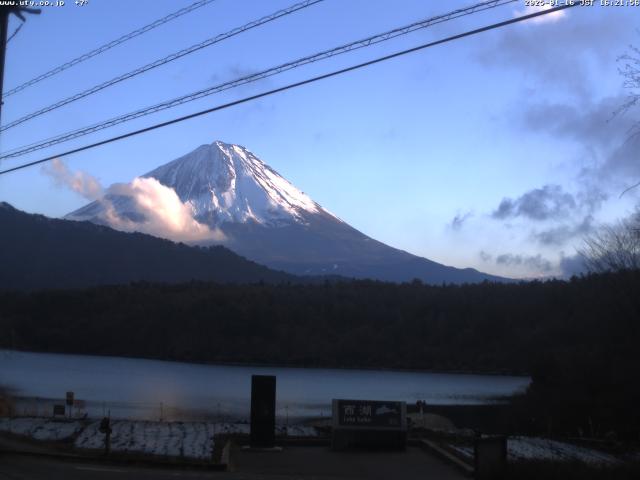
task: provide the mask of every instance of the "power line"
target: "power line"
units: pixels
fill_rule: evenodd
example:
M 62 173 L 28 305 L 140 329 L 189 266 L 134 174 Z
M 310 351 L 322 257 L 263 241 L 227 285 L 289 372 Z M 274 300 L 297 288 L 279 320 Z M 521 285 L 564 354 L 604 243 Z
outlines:
M 0 133 L 27 121 L 85 97 L 89 96 L 109 87 L 126 80 L 130 79 L 148 71 L 215 44 L 242 33 L 303 9 L 307 8 L 325 0 L 305 0 L 246 24 L 210 38 L 138 68 L 97 85 L 38 110 L 0 127 Z
M 580 4 L 575 2 L 511 19 L 468 31 L 401 51 L 348 67 L 317 76 L 227 103 L 147 127 L 134 131 L 60 153 L 38 160 L 0 171 L 0 175 L 2 175 L 76 153 L 87 150 L 174 124 L 268 96 L 339 75 L 422 50 L 428 48 L 453 41 L 541 16 L 551 14 Z
M 2 153 L 0 159 L 13 158 L 93 133 L 126 122 L 215 94 L 227 90 L 273 76 L 298 67 L 379 43 L 441 23 L 518 1 L 519 0 L 492 0 L 483 2 L 430 18 L 327 50 L 236 79 L 157 104 L 86 127 L 72 131 Z
M 10 96 L 72 67 L 125 42 L 143 34 L 177 18 L 217 0 L 198 0 L 192 4 L 176 11 L 149 24 L 122 36 L 118 38 L 52 69 L 6 92 L 2 97 L 4 99 Z

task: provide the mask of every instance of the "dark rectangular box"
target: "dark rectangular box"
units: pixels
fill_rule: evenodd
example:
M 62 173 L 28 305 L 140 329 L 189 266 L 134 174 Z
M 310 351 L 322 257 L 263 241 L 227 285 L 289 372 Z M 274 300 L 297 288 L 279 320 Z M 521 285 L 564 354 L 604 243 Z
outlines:
M 475 478 L 479 480 L 495 480 L 504 478 L 506 470 L 507 460 L 507 438 L 502 435 L 494 435 L 490 436 L 485 436 L 477 437 L 474 442 Z
M 253 375 L 251 385 L 251 415 L 250 438 L 251 447 L 270 448 L 274 446 L 275 438 L 275 419 L 276 397 L 276 376 Z

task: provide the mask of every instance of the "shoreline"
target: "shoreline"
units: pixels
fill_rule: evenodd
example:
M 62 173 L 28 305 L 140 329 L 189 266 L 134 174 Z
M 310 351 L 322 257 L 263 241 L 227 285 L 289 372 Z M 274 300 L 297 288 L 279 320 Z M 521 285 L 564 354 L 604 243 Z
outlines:
M 8 353 L 47 354 L 83 356 L 101 358 L 111 358 L 154 361 L 195 365 L 230 367 L 278 368 L 311 370 L 370 371 L 406 373 L 425 373 L 429 374 L 487 376 L 522 378 L 530 378 L 530 374 L 526 372 L 506 371 L 460 370 L 438 370 L 414 368 L 384 367 L 350 366 L 312 366 L 282 363 L 222 362 L 202 362 L 172 359 L 165 359 L 154 357 L 109 355 L 107 354 L 81 353 L 58 351 L 37 351 L 0 348 L 0 355 Z

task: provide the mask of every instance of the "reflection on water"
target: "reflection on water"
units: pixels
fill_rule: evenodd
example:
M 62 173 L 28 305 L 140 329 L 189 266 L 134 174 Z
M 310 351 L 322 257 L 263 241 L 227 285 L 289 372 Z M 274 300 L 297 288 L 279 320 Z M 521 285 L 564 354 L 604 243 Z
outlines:
M 30 398 L 20 402 L 19 407 L 48 412 L 53 399 L 64 399 L 65 391 L 74 391 L 76 399 L 83 401 L 90 416 L 99 416 L 109 411 L 113 417 L 180 419 L 216 417 L 246 418 L 249 412 L 250 378 L 252 374 L 277 375 L 277 407 L 279 416 L 293 418 L 330 415 L 331 398 L 339 398 L 416 401 L 424 400 L 429 404 L 470 404 L 487 403 L 498 397 L 511 395 L 526 388 L 530 379 L 525 377 L 363 370 L 318 369 L 205 365 L 114 357 L 35 353 L 0 350 L 0 385 L 11 388 L 16 395 Z

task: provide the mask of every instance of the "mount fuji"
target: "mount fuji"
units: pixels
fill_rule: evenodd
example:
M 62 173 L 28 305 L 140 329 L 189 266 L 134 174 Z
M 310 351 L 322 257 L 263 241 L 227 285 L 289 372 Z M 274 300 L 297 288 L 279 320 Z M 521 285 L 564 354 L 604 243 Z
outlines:
M 244 147 L 217 141 L 209 145 L 203 145 L 191 152 L 143 175 L 141 179 L 154 179 L 162 185 L 174 190 L 181 202 L 188 206 L 194 220 L 218 234 L 217 241 L 241 255 L 272 268 L 300 275 L 336 275 L 399 282 L 419 279 L 427 283 L 459 283 L 506 280 L 470 268 L 462 269 L 446 266 L 389 246 L 367 236 L 349 225 L 314 201 Z M 67 215 L 65 219 L 82 220 L 118 227 L 111 222 L 107 210 L 112 208 L 119 217 L 135 223 L 145 223 L 145 217 L 136 207 L 136 202 L 125 193 L 115 194 L 110 189 L 105 197 L 108 201 L 97 200 Z M 214 243 L 213 238 L 198 238 L 198 245 Z

